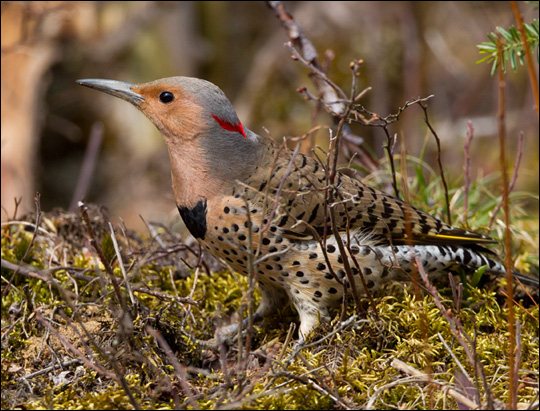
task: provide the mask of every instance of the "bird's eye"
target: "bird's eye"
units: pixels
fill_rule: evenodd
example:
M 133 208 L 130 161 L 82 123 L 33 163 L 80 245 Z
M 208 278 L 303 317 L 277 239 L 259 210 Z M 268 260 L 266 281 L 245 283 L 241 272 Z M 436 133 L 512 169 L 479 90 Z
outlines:
M 159 101 L 165 104 L 169 104 L 170 103 L 175 99 L 174 94 L 168 91 L 164 91 L 159 94 Z

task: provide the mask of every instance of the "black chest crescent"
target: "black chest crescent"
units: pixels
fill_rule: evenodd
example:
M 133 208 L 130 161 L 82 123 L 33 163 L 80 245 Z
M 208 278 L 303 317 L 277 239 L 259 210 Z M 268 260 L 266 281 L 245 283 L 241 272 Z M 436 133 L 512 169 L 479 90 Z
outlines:
M 205 236 L 207 228 L 207 203 L 206 199 L 204 200 L 200 200 L 193 208 L 178 206 L 179 212 L 186 226 L 190 232 L 195 238 L 203 240 Z

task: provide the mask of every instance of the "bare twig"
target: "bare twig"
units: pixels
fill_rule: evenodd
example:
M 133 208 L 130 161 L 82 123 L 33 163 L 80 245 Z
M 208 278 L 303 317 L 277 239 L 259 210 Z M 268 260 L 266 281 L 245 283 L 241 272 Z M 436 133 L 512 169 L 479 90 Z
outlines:
M 86 358 L 85 354 L 68 341 L 66 337 L 60 333 L 42 316 L 41 312 L 38 308 L 35 312 L 36 313 L 36 317 L 51 333 L 57 337 L 66 348 L 80 359 L 86 366 L 100 374 L 108 378 L 115 380 L 117 380 L 116 375 L 105 369 L 101 364 L 92 362 Z
M 514 165 L 513 176 L 508 188 L 508 196 L 513 190 L 518 177 L 518 173 L 520 166 L 523 154 L 523 145 L 524 135 L 523 131 L 520 131 L 518 139 L 518 145 L 515 164 Z M 497 215 L 503 205 L 503 199 L 500 201 L 494 209 L 492 213 L 488 227 L 490 230 L 495 220 Z
M 428 375 L 420 371 L 405 363 L 398 359 L 392 359 L 391 366 L 399 370 L 417 378 L 424 382 L 431 383 L 441 384 L 434 381 L 431 375 Z M 448 386 L 443 386 L 446 393 L 452 397 L 462 405 L 466 406 L 468 410 L 469 409 L 478 409 L 479 405 L 473 401 L 472 401 L 464 395 L 453 388 L 449 388 Z
M 464 197 L 464 209 L 462 217 L 462 223 L 468 225 L 468 207 L 469 193 L 471 181 L 470 168 L 470 145 L 473 138 L 474 128 L 470 119 L 467 123 L 467 128 L 466 139 L 464 145 L 465 160 L 464 171 L 465 176 Z
M 89 234 L 91 244 L 95 250 L 100 260 L 104 266 L 106 271 L 113 286 L 115 293 L 116 298 L 118 303 L 122 309 L 123 313 L 127 313 L 127 308 L 125 300 L 122 294 L 116 277 L 109 262 L 105 256 L 101 247 L 98 243 L 88 215 L 87 208 L 83 202 L 79 202 L 79 207 L 87 230 Z
M 17 381 L 28 380 L 47 373 L 58 368 L 68 367 L 69 366 L 73 364 L 78 364 L 84 362 L 79 358 L 75 358 L 75 359 L 63 362 L 64 363 L 59 364 L 55 364 L 48 367 L 42 369 L 36 372 L 20 377 L 16 379 Z
M 24 264 L 17 265 L 3 259 L 1 261 L 1 267 L 14 271 L 18 268 L 18 273 L 26 277 L 36 279 L 47 283 L 51 283 L 59 289 L 63 290 L 60 284 L 52 275 L 55 272 L 64 270 L 69 272 L 69 275 L 77 280 L 92 282 L 100 279 L 100 277 L 87 276 L 86 275 L 75 271 L 78 270 L 83 270 L 82 268 L 72 267 L 57 267 L 46 270 L 39 270 L 35 267 Z M 174 296 L 146 288 L 132 285 L 131 287 L 132 291 L 151 295 L 162 299 L 173 300 L 185 304 L 198 305 L 199 303 L 189 298 Z
M 441 298 L 436 288 L 431 284 L 427 275 L 419 258 L 415 257 L 417 271 L 422 279 L 427 290 L 433 297 L 435 304 L 450 326 L 451 331 L 458 341 L 465 353 L 469 363 L 478 374 L 483 384 L 486 395 L 488 407 L 489 409 L 493 409 L 493 397 L 491 389 L 487 381 L 482 363 L 478 360 L 475 352 L 472 348 L 474 343 L 469 338 L 459 320 L 454 317 L 451 313 L 442 303 Z
M 121 269 L 124 279 L 125 286 L 128 292 L 132 304 L 136 304 L 136 300 L 130 287 L 129 278 L 128 280 L 127 274 L 123 262 L 120 250 L 116 238 L 112 224 L 109 221 L 109 228 L 111 232 L 111 237 L 118 260 L 119 265 Z M 192 297 L 190 294 L 190 298 Z
M 355 104 L 352 114 L 359 117 L 350 118 L 350 121 L 357 122 L 366 126 L 377 127 L 386 126 L 399 120 L 401 114 L 409 107 L 416 104 L 422 105 L 429 100 L 434 97 L 434 95 L 430 95 L 424 98 L 418 98 L 410 101 L 406 101 L 404 105 L 398 108 L 398 112 L 394 114 L 390 114 L 384 117 L 381 117 L 377 114 L 368 110 L 360 104 Z M 368 120 L 363 116 L 360 115 L 363 114 L 369 118 Z
M 527 61 L 528 72 L 532 90 L 535 101 L 535 106 L 534 106 L 537 116 L 539 116 L 539 92 L 537 76 L 533 59 L 531 51 L 529 45 L 527 41 L 527 37 L 524 25 L 522 16 L 517 5 L 517 1 L 510 1 L 510 5 L 511 5 L 521 38 L 523 45 L 523 47 Z
M 420 106 L 424 112 L 424 119 L 426 124 L 430 130 L 436 141 L 437 147 L 437 159 L 439 167 L 439 170 L 443 184 L 445 192 L 445 197 L 447 216 L 447 222 L 450 226 L 452 224 L 451 217 L 450 205 L 449 201 L 448 186 L 445 177 L 441 159 L 441 151 L 440 140 L 436 132 L 429 121 L 427 107 L 428 106 L 420 103 Z
M 338 124 L 346 108 L 346 104 L 351 102 L 344 91 L 327 76 L 325 67 L 319 61 L 317 52 L 311 41 L 305 36 L 302 29 L 296 22 L 293 17 L 286 9 L 284 4 L 280 1 L 268 1 L 267 4 L 273 10 L 287 32 L 290 42 L 286 44 L 292 52 L 294 59 L 299 61 L 311 70 L 311 78 L 322 97 L 319 99 L 313 98 L 322 103 L 333 117 L 334 123 Z M 350 144 L 354 145 L 359 154 L 363 164 L 368 170 L 373 171 L 377 170 L 378 166 L 378 162 L 374 159 L 368 151 L 358 144 L 362 139 L 354 134 L 346 123 L 343 127 L 342 137 Z M 356 102 L 362 95 L 354 96 L 352 102 Z
M 529 310 L 517 301 L 514 300 L 514 304 L 515 304 L 520 307 L 523 311 L 527 313 L 530 317 L 532 319 L 538 324 L 540 323 L 540 319 L 536 316 Z M 530 299 L 534 304 L 536 308 L 538 308 L 538 304 L 530 294 L 526 288 L 522 285 L 523 289 Z M 504 296 L 507 298 L 509 296 L 502 290 L 498 291 Z M 520 282 L 518 278 L 515 279 L 519 282 Z
M 514 370 L 510 369 L 509 371 L 512 375 L 512 377 L 516 383 L 516 408 L 517 406 L 517 395 L 519 388 L 517 383 L 519 382 L 519 369 L 521 358 L 522 351 L 521 336 L 521 328 L 520 324 L 519 319 L 516 319 L 516 327 L 515 331 L 516 335 L 516 349 L 515 353 Z
M 385 133 L 387 140 L 386 144 L 382 146 L 386 151 L 388 156 L 388 160 L 390 165 L 392 177 L 392 183 L 394 191 L 396 198 L 400 198 L 399 191 L 397 184 L 396 173 L 393 156 L 393 151 L 395 144 L 395 135 L 393 141 L 391 136 L 386 125 L 385 124 L 382 128 Z
M 41 193 L 37 192 L 35 198 L 34 198 L 36 206 L 36 222 L 34 228 L 34 230 L 31 241 L 26 249 L 24 254 L 19 263 L 19 266 L 23 263 L 31 249 L 37 237 L 41 222 L 42 216 L 40 200 L 40 194 Z M 2 292 L 2 297 L 4 297 L 11 287 L 12 283 L 17 276 L 19 270 L 18 266 L 14 271 L 14 275 L 10 279 L 7 285 Z M 19 204 L 16 199 L 16 209 Z
M 90 132 L 90 136 L 77 182 L 75 187 L 76 187 L 69 207 L 69 211 L 75 211 L 78 205 L 78 202 L 84 200 L 88 192 L 93 176 L 103 138 L 104 127 L 101 122 L 94 123 Z
M 146 328 L 147 332 L 151 335 L 158 341 L 159 345 L 166 355 L 168 359 L 173 366 L 183 391 L 188 398 L 188 402 L 187 404 L 197 410 L 200 409 L 194 397 L 193 387 L 188 383 L 187 378 L 185 367 L 178 361 L 166 340 L 159 332 L 155 330 L 151 327 L 147 326 Z
M 509 337 L 508 356 L 508 366 L 510 371 L 509 382 L 508 409 L 516 409 L 517 405 L 517 382 L 514 377 L 516 340 L 515 315 L 513 293 L 512 257 L 511 240 L 509 198 L 509 186 L 507 170 L 506 147 L 505 95 L 506 82 L 502 64 L 498 65 L 498 106 L 497 117 L 499 141 L 500 159 L 500 165 L 502 177 L 502 200 L 504 212 L 505 233 L 504 237 L 505 253 L 504 261 L 506 270 L 507 290 L 508 326 Z M 503 61 L 503 39 L 500 35 L 497 42 L 497 50 L 499 61 Z

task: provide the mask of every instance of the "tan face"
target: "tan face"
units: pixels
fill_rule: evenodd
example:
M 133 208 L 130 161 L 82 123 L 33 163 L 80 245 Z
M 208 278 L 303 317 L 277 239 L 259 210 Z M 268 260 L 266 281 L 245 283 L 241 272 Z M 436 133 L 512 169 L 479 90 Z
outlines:
M 136 85 L 132 85 L 131 90 L 145 99 L 138 104 L 139 109 L 153 122 L 167 140 L 173 140 L 177 143 L 192 140 L 206 128 L 204 122 L 199 121 L 203 116 L 203 109 L 192 93 L 186 92 L 182 86 L 178 84 L 167 84 L 162 81 Z

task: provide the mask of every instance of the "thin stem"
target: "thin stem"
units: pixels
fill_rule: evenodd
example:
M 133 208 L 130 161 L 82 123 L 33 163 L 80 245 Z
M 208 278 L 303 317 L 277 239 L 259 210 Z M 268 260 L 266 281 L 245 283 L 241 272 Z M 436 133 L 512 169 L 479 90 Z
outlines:
M 520 12 L 516 1 L 510 1 L 510 2 L 521 37 L 523 44 L 523 48 L 525 53 L 530 81 L 533 94 L 535 101 L 535 106 L 534 106 L 537 116 L 539 116 L 539 92 L 537 76 L 531 51 L 528 45 L 527 37 L 525 28 L 523 23 L 523 19 Z
M 508 354 L 509 384 L 508 409 L 517 409 L 517 387 L 513 372 L 515 365 L 516 334 L 515 325 L 515 314 L 513 296 L 512 254 L 511 245 L 510 219 L 509 200 L 509 189 L 507 169 L 506 148 L 505 100 L 505 90 L 506 84 L 502 63 L 498 68 L 498 108 L 497 117 L 500 148 L 500 163 L 503 187 L 502 194 L 502 200 L 504 212 L 505 233 L 504 237 L 505 251 L 505 262 L 507 286 L 508 326 L 509 336 Z M 499 37 L 497 46 L 500 60 L 502 62 L 503 44 L 503 39 Z

